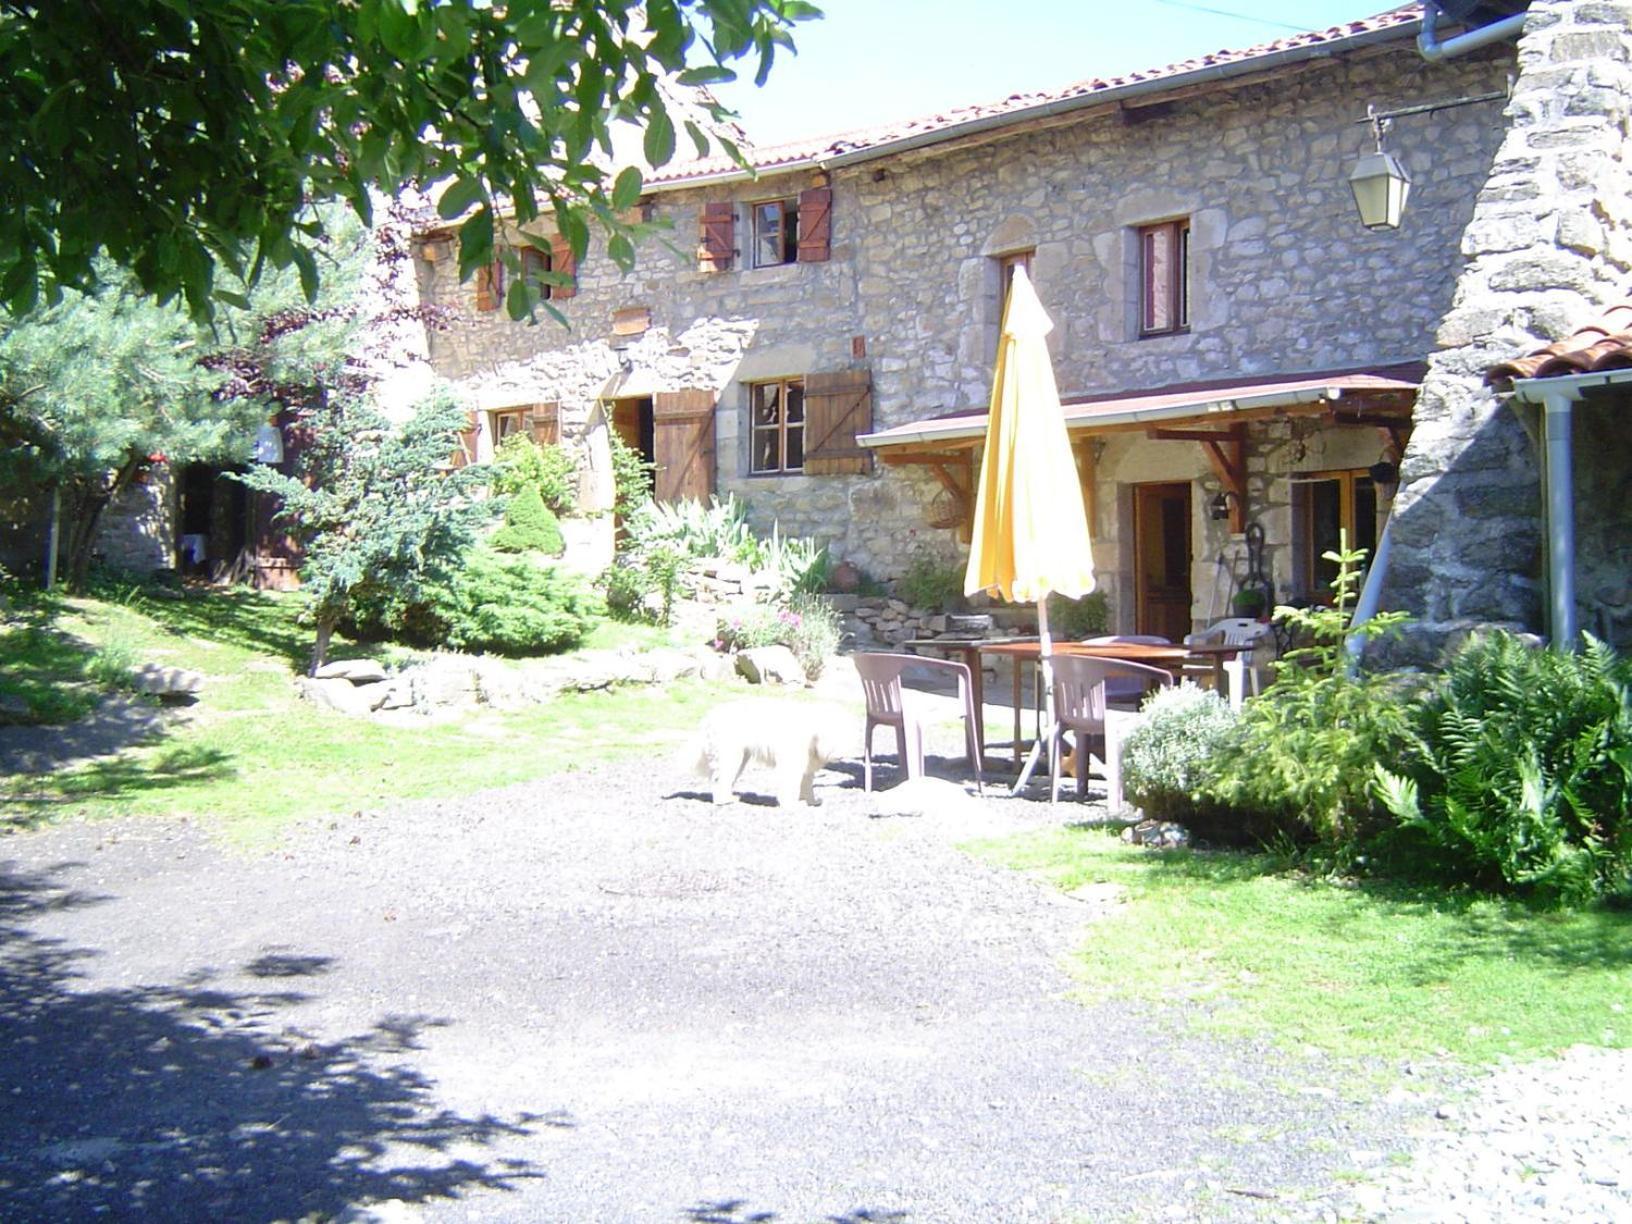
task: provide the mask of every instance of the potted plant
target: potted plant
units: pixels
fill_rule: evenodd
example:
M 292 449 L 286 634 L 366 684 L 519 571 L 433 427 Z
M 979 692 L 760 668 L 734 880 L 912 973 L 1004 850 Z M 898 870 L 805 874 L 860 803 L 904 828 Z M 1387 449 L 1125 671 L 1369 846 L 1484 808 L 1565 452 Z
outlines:
M 1253 586 L 1240 589 L 1232 596 L 1231 603 L 1232 610 L 1237 617 L 1260 619 L 1267 613 L 1267 595 L 1262 587 Z

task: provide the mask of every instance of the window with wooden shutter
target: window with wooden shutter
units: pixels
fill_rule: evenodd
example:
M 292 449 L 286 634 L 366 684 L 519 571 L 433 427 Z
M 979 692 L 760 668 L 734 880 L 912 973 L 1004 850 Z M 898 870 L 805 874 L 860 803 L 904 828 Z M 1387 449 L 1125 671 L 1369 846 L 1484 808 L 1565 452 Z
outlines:
M 802 191 L 798 198 L 798 242 L 797 257 L 799 262 L 824 262 L 830 258 L 831 238 L 831 214 L 832 192 L 830 188 L 821 187 Z
M 1189 329 L 1189 220 L 1181 219 L 1138 228 L 1140 276 L 1140 294 L 1139 313 L 1141 337 L 1179 333 Z
M 491 414 L 491 435 L 495 448 L 510 436 L 524 433 L 526 429 L 526 410 L 521 407 L 496 411 Z
M 751 206 L 752 233 L 751 264 L 755 269 L 795 262 L 798 256 L 798 207 L 792 199 L 757 202 Z
M 804 378 L 805 448 L 803 468 L 807 475 L 858 474 L 871 472 L 872 455 L 855 440 L 872 429 L 872 406 L 870 372 L 865 369 L 822 374 L 809 374 Z
M 529 429 L 534 442 L 541 446 L 558 444 L 560 438 L 559 417 L 559 404 L 554 402 L 534 404 L 531 409 Z
M 654 495 L 658 501 L 670 503 L 686 499 L 704 500 L 713 492 L 715 476 L 715 392 L 704 389 L 688 389 L 674 392 L 660 392 L 653 397 L 653 421 Z
M 550 262 L 550 270 L 569 279 L 566 283 L 551 286 L 550 298 L 558 300 L 574 297 L 577 291 L 576 278 L 576 257 L 569 242 L 558 236 L 552 240 L 552 250 Z
M 481 312 L 490 312 L 498 309 L 503 300 L 504 286 L 504 270 L 501 262 L 495 261 L 476 270 L 475 279 L 475 309 Z
M 476 413 L 472 412 L 467 415 L 467 427 L 459 433 L 459 445 L 450 458 L 450 464 L 455 469 L 464 467 L 477 461 L 479 434 L 479 422 Z
M 735 207 L 729 201 L 703 204 L 700 216 L 701 230 L 699 252 L 699 266 L 702 271 L 715 272 L 727 270 L 731 267 L 735 251 Z
M 542 279 L 551 270 L 552 262 L 550 255 L 534 247 L 523 245 L 520 249 L 520 261 L 523 278 L 532 284 L 541 300 L 553 296 L 554 287 Z
M 750 471 L 754 474 L 798 473 L 804 466 L 804 381 L 800 378 L 788 378 L 752 384 L 749 388 L 750 404 Z

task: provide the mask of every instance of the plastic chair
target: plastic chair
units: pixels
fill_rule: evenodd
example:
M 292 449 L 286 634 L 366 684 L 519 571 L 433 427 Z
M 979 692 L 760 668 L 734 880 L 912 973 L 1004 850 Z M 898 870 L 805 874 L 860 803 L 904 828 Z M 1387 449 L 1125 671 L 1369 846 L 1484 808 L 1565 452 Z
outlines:
M 1111 730 L 1115 720 L 1107 718 L 1107 689 L 1113 677 L 1125 686 L 1137 682 L 1141 693 L 1153 686 L 1172 687 L 1173 675 L 1165 669 L 1128 661 L 1103 659 L 1080 655 L 1065 655 L 1052 658 L 1056 721 L 1052 733 L 1056 740 L 1068 729 L 1075 735 L 1075 760 L 1079 798 L 1086 796 L 1090 749 L 1095 748 L 1106 767 L 1109 810 L 1114 813 L 1123 807 L 1119 737 Z M 1059 781 L 1058 754 L 1052 755 L 1050 802 L 1057 800 Z
M 1107 681 L 1106 694 L 1107 701 L 1116 704 L 1139 701 L 1146 691 L 1146 686 L 1141 680 L 1111 676 Z M 1169 638 L 1158 635 L 1133 635 L 1103 635 L 1083 639 L 1083 644 L 1093 645 L 1122 643 L 1156 645 L 1173 645 Z
M 1253 697 L 1261 693 L 1259 671 L 1251 662 L 1258 643 L 1273 634 L 1273 628 L 1269 624 L 1250 618 L 1230 618 L 1215 622 L 1206 629 L 1189 635 L 1184 640 L 1185 645 L 1210 643 L 1234 645 L 1251 645 L 1255 649 L 1242 652 L 1223 661 L 1222 669 L 1229 681 L 1229 699 L 1233 709 L 1240 710 L 1249 681 Z M 1210 668 L 1193 668 L 1197 673 L 1211 674 Z M 1192 668 L 1188 665 L 1185 670 L 1190 673 Z
M 920 700 L 909 699 L 902 673 L 913 671 L 956 678 L 963 710 L 968 757 L 976 776 L 977 788 L 983 795 L 983 776 L 976 735 L 978 711 L 973 706 L 971 674 L 967 665 L 961 662 L 904 654 L 862 652 L 851 656 L 862 684 L 866 706 L 864 749 L 864 791 L 872 791 L 872 748 L 874 729 L 881 725 L 895 728 L 899 761 L 908 779 L 924 776 L 924 711 L 919 710 Z

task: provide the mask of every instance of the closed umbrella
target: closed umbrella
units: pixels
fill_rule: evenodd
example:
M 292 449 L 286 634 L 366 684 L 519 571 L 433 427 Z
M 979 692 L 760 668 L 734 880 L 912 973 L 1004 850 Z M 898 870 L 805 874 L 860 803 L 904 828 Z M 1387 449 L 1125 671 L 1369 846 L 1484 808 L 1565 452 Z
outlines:
M 1096 589 L 1090 541 L 1077 470 L 1073 459 L 1045 337 L 1053 326 L 1023 268 L 1016 268 L 1003 317 L 976 503 L 972 547 L 966 571 L 965 594 L 983 591 L 1012 602 L 1037 602 L 1046 721 L 1051 728 L 1054 720 L 1051 644 L 1045 600 L 1051 591 L 1076 599 Z M 1038 761 L 1040 744 L 1034 748 L 1014 789 L 1022 788 Z M 1050 745 L 1051 774 L 1054 747 Z

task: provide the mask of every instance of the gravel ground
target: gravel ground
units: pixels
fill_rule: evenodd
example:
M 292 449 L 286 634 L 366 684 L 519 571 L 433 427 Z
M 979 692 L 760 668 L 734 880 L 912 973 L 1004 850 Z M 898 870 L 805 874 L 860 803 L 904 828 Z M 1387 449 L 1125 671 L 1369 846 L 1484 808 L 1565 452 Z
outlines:
M 656 763 L 645 773 L 609 769 L 310 825 L 272 853 L 224 851 L 187 824 L 76 824 L 0 840 L 0 1220 L 329 1218 L 723 1222 L 1335 1218 L 1412 1203 L 1424 1183 L 1390 1182 L 1356 1205 L 1351 1177 L 1409 1149 L 1414 1130 L 1449 1129 L 1439 1085 L 1368 1101 L 1317 1057 L 1190 1037 L 1123 1003 L 1076 996 L 1062 957 L 1086 936 L 1095 908 L 964 856 L 954 843 L 1081 815 L 1083 809 L 1000 797 L 924 818 L 871 818 L 855 766 L 820 775 L 821 808 L 784 811 L 758 798 L 717 810 L 673 770 Z

